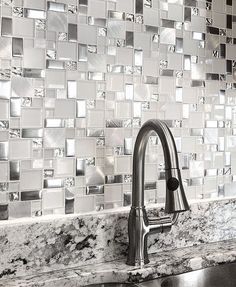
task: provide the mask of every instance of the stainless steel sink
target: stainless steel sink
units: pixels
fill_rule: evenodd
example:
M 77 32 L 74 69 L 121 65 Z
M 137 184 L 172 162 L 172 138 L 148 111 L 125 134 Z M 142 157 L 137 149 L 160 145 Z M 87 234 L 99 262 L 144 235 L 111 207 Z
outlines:
M 111 283 L 90 285 L 90 287 L 135 287 L 133 286 L 140 287 L 236 287 L 236 263 L 231 263 L 203 269 L 196 271 L 189 272 L 178 275 L 165 277 L 153 280 L 140 283 L 133 284 L 129 284 Z
M 138 284 L 139 287 L 236 287 L 236 263 L 231 264 L 226 264 L 208 268 L 181 274 L 174 276 L 170 276 L 158 279 L 145 282 Z
M 95 284 L 87 286 L 88 287 L 131 287 L 138 286 L 137 284 L 127 283 L 128 284 L 124 283 L 122 284 L 120 283 L 107 283 L 103 284 Z

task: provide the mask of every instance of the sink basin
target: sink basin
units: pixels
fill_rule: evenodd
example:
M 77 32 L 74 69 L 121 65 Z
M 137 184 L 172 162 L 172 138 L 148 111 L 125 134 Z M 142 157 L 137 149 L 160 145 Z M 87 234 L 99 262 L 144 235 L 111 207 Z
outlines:
M 223 287 L 221 286 L 228 287 L 236 287 L 236 262 L 231 264 L 226 264 L 208 268 L 181 274 L 180 275 L 170 276 L 162 278 L 141 283 L 138 284 L 139 287 Z
M 230 264 L 220 265 L 199 270 L 185 273 L 179 275 L 175 275 L 152 280 L 134 284 L 131 283 L 129 284 L 114 283 L 96 284 L 88 286 L 89 287 L 149 287 L 223 287 L 236 287 L 236 263 L 232 263 Z

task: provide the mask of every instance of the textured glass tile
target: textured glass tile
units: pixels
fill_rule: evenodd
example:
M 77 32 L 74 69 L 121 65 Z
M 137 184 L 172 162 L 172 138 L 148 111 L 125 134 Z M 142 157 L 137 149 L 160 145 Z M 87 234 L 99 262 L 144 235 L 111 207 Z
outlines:
M 21 7 L 13 7 L 12 12 L 13 16 L 18 17 L 23 17 L 23 8 Z
M 65 194 L 63 189 L 45 189 L 47 190 L 43 190 L 42 197 L 42 206 L 43 210 L 52 209 L 63 207 L 64 207 Z
M 79 197 L 75 197 L 74 209 L 76 213 L 81 213 L 85 212 L 94 211 L 95 209 L 95 197 L 92 195 L 85 195 L 87 196 Z
M 9 204 L 9 218 L 15 218 L 30 217 L 31 215 L 31 203 L 30 201 L 24 202 L 18 201 L 14 201 Z
M 41 30 L 46 30 L 46 20 L 38 19 L 35 20 L 35 25 L 36 29 L 40 31 Z
M 11 160 L 15 160 L 22 159 L 20 160 L 27 159 L 31 159 L 31 151 L 32 153 L 31 146 L 31 140 L 25 139 L 12 139 L 9 143 L 9 157 Z

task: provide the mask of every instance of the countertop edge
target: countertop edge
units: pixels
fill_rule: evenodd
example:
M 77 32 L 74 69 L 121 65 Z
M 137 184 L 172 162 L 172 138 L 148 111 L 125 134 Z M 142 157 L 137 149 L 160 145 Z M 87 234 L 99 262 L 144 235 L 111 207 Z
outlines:
M 150 263 L 143 267 L 143 268 L 126 265 L 124 260 L 120 260 L 103 263 L 86 265 L 78 267 L 63 269 L 42 273 L 37 275 L 0 280 L 0 287 L 59 287 L 86 286 L 90 284 L 100 283 L 117 282 L 121 283 L 130 282 L 134 283 L 158 278 L 170 275 L 175 275 L 218 265 L 223 264 L 236 262 L 236 238 L 231 240 L 222 241 L 195 246 L 176 249 L 153 254 L 150 255 Z

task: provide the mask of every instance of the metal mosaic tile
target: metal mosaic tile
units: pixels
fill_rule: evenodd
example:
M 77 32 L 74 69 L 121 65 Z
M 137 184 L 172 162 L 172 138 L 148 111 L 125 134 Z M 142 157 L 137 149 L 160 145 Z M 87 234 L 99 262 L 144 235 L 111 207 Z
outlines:
M 234 2 L 225 0 L 219 1 L 191 0 L 171 1 L 144 0 L 128 1 L 84 0 L 68 1 L 60 0 L 56 2 L 44 0 L 41 5 L 30 7 L 23 0 L 21 8 L 13 1 L 1 1 L 0 74 L 0 204 L 2 219 L 63 213 L 86 212 L 129 205 L 131 201 L 132 165 L 132 153 L 136 135 L 142 123 L 151 118 L 158 118 L 166 121 L 173 132 L 179 155 L 187 197 L 191 199 L 213 198 L 236 195 L 233 185 L 236 179 L 236 128 L 235 91 L 236 87 L 235 48 L 236 44 Z M 152 134 L 147 150 L 145 196 L 145 203 L 163 202 L 164 164 L 161 146 L 156 136 Z M 10 13 L 5 13 L 5 6 Z

